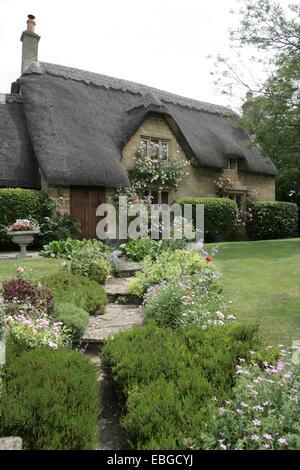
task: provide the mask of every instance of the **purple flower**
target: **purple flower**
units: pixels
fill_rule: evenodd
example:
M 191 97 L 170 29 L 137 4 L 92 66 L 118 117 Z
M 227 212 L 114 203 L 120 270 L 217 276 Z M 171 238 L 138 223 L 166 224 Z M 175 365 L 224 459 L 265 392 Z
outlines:
M 283 446 L 288 446 L 288 442 L 286 438 L 279 438 L 278 441 L 279 444 Z
M 272 435 L 265 433 L 264 436 L 265 439 L 271 441 L 273 440 Z
M 252 422 L 254 426 L 259 427 L 261 425 L 261 421 L 257 419 L 253 419 Z
M 250 440 L 257 442 L 259 441 L 259 436 L 255 434 L 253 434 L 250 436 Z
M 268 444 L 264 444 L 263 443 L 262 448 L 267 449 L 271 448 L 270 447 L 270 445 Z

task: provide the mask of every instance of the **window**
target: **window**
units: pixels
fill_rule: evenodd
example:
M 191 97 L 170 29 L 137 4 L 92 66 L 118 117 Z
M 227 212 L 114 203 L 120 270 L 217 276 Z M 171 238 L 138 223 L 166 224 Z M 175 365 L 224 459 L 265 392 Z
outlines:
M 163 158 L 161 159 L 167 160 L 168 158 L 168 142 L 157 139 L 149 138 L 144 138 L 140 140 L 140 148 L 142 152 L 150 158 L 155 159 L 159 157 L 159 155 Z
M 151 202 L 151 204 L 168 204 L 169 202 L 169 192 L 167 191 L 149 190 L 148 195 L 150 195 L 152 197 Z
M 238 167 L 237 160 L 237 158 L 231 158 L 233 157 L 229 158 L 228 159 L 228 169 L 233 171 L 237 171 Z
M 232 194 L 228 194 L 229 199 L 234 200 L 236 203 L 239 210 L 244 209 L 245 203 L 245 195 L 242 193 L 230 193 Z

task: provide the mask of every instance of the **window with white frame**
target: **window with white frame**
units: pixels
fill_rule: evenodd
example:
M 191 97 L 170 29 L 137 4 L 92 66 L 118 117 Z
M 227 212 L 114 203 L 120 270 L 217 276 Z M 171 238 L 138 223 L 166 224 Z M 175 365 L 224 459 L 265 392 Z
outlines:
M 140 141 L 140 148 L 145 155 L 152 159 L 157 159 L 160 155 L 162 159 L 167 160 L 168 158 L 168 153 L 169 149 L 168 146 L 168 142 L 163 140 L 152 138 L 142 138 Z

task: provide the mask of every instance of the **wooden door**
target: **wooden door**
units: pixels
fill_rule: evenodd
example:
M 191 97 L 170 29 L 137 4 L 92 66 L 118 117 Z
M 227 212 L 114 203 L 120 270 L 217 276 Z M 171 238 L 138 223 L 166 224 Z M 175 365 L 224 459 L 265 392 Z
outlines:
M 96 217 L 96 211 L 98 206 L 105 201 L 105 188 L 75 187 L 71 187 L 70 192 L 70 210 L 71 216 L 79 221 L 81 225 L 81 238 L 92 239 L 96 238 L 96 226 L 100 217 Z

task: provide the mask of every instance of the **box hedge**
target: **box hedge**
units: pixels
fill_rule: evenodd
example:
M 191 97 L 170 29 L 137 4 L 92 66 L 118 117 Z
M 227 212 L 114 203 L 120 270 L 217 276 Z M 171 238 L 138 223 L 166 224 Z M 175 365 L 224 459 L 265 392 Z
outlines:
M 204 205 L 204 225 L 205 241 L 212 241 L 216 239 L 221 240 L 222 238 L 226 239 L 236 227 L 237 217 L 237 206 L 235 202 L 229 198 L 205 197 L 187 197 L 176 200 L 176 202 L 182 205 L 187 204 L 193 204 L 193 222 L 195 227 L 196 215 L 196 204 L 200 204 Z
M 290 236 L 295 235 L 298 227 L 298 209 L 297 205 L 293 203 L 274 201 L 257 201 L 250 204 L 249 207 L 252 212 L 252 222 L 247 222 L 247 231 L 249 236 L 253 239 L 269 239 L 289 237 Z
M 88 357 L 74 351 L 64 349 L 52 350 L 46 347 L 28 352 L 24 352 L 17 356 L 7 358 L 7 364 L 4 376 L 3 387 L 0 403 L 0 435 L 10 435 L 21 436 L 23 440 L 23 449 L 28 450 L 75 450 L 96 449 L 98 441 L 99 392 L 96 369 Z

